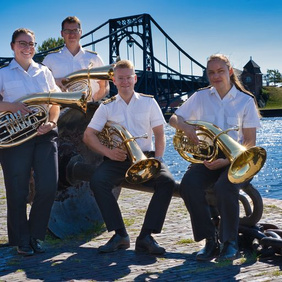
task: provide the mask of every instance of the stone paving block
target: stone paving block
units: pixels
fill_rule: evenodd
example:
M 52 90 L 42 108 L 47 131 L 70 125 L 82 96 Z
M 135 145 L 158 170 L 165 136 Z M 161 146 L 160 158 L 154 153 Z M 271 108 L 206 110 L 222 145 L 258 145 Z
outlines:
M 213 261 L 205 263 L 195 261 L 195 253 L 203 246 L 203 242 L 194 242 L 188 213 L 181 199 L 176 197 L 172 199 L 162 233 L 154 235 L 159 244 L 165 247 L 167 251 L 164 256 L 159 257 L 143 254 L 138 254 L 134 252 L 135 241 L 139 233 L 144 218 L 144 214 L 152 194 L 133 190 L 122 189 L 119 201 L 131 240 L 130 249 L 118 251 L 112 254 L 98 254 L 97 248 L 111 237 L 112 233 L 104 232 L 97 236 L 86 235 L 64 240 L 47 240 L 44 244 L 47 248 L 47 252 L 43 254 L 25 258 L 18 255 L 14 247 L 0 247 L 0 281 L 65 281 L 151 281 L 155 280 L 162 281 L 275 281 L 282 281 L 281 260 L 281 255 L 262 260 L 247 257 L 228 264 L 220 264 Z M 271 223 L 282 227 L 282 202 L 278 200 L 264 199 L 264 213 L 261 221 Z M 6 211 L 5 193 L 4 187 L 0 187 L 0 229 L 1 243 L 7 242 Z

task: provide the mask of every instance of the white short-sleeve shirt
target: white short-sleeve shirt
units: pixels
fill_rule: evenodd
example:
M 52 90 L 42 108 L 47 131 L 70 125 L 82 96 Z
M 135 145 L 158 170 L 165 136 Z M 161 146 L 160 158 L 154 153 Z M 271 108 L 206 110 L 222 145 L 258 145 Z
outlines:
M 57 52 L 51 53 L 46 56 L 43 61 L 43 64 L 47 66 L 52 72 L 55 78 L 61 78 L 66 76 L 73 72 L 83 69 L 100 67 L 104 65 L 102 58 L 95 52 L 90 51 L 85 49 L 81 47 L 78 53 L 74 57 L 70 52 L 66 46 L 65 46 Z M 99 85 L 96 80 L 91 79 L 92 96 L 93 98 L 93 94 L 99 91 Z
M 157 126 L 167 124 L 160 108 L 156 101 L 152 96 L 140 94 L 135 92 L 130 100 L 129 104 L 126 104 L 119 94 L 113 97 L 101 104 L 94 114 L 88 126 L 98 131 L 101 131 L 107 121 L 112 121 L 118 123 L 126 128 L 130 132 L 132 136 L 140 136 L 146 133 L 148 134 L 148 139 L 142 138 L 136 140 L 142 151 L 149 151 L 153 150 L 152 137 L 152 129 Z
M 31 94 L 43 92 L 51 92 L 55 91 L 57 92 L 61 92 L 60 88 L 57 86 L 50 70 L 45 66 L 32 61 L 27 71 L 26 71 L 19 65 L 15 59 L 13 59 L 10 64 L 0 69 L 0 93 L 3 99 L 3 101 L 12 102 L 26 95 Z
M 241 143 L 243 139 L 242 128 L 260 128 L 260 120 L 255 103 L 254 98 L 247 94 L 242 92 L 233 86 L 222 100 L 214 87 L 206 88 L 195 92 L 180 108 L 175 111 L 175 114 L 180 116 L 186 120 L 200 120 L 212 123 L 224 130 L 231 128 L 235 126 L 239 127 L 239 131 L 229 131 L 228 134 L 235 140 Z

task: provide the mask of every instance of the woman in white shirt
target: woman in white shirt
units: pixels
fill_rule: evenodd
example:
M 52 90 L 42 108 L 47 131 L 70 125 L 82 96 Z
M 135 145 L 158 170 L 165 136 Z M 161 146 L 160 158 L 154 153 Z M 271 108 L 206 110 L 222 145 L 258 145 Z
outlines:
M 45 237 L 51 209 L 56 194 L 58 178 L 57 134 L 57 121 L 59 117 L 60 109 L 58 105 L 46 105 L 48 115 L 47 120 L 39 126 L 35 137 L 19 145 L 0 149 L 1 163 L 4 176 L 7 200 L 7 219 L 9 244 L 12 246 L 17 246 L 18 253 L 24 255 L 31 255 L 35 252 L 41 253 L 45 251 L 41 244 Z M 14 57 L 10 64 L 0 69 L 0 94 L 2 99 L 0 103 L 0 111 L 5 112 L 18 113 L 22 115 L 28 115 L 32 110 L 23 103 L 16 100 L 29 94 L 55 91 L 60 92 L 51 73 L 48 68 L 33 61 L 33 57 L 35 53 L 35 36 L 32 31 L 24 28 L 19 28 L 12 34 L 11 48 L 14 52 Z M 33 172 L 35 187 L 35 194 L 28 217 L 27 215 L 27 200 L 29 193 L 29 187 L 31 171 Z
M 223 152 L 219 152 L 218 158 L 212 162 L 204 161 L 203 164 L 191 164 L 183 177 L 180 186 L 180 193 L 190 214 L 195 241 L 207 240 L 204 248 L 197 253 L 196 260 L 207 261 L 219 256 L 216 260 L 232 260 L 238 257 L 239 253 L 237 241 L 239 221 L 239 192 L 240 184 L 231 183 L 228 178 L 228 170 L 230 166 L 229 160 L 224 156 Z M 223 131 L 238 125 L 239 131 L 229 131 L 228 134 L 238 142 L 242 144 L 247 148 L 255 146 L 256 140 L 256 129 L 260 127 L 260 121 L 255 99 L 251 93 L 247 92 L 241 84 L 236 76 L 228 58 L 221 54 L 211 55 L 207 63 L 207 75 L 211 85 L 194 93 L 175 113 L 170 120 L 170 125 L 182 131 L 195 144 L 199 143 L 194 126 L 186 124 L 185 121 L 194 120 L 200 120 L 208 122 L 220 127 Z M 219 254 L 219 244 L 217 238 L 216 230 L 211 218 L 210 210 L 205 195 L 205 190 L 213 185 L 221 219 L 220 223 L 219 238 L 224 246 Z

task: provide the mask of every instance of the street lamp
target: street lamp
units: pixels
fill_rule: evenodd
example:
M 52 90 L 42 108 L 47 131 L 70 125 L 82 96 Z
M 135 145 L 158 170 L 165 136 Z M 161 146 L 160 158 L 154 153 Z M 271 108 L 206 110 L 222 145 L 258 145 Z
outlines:
M 127 46 L 131 48 L 132 46 L 133 50 L 133 63 L 135 66 L 135 57 L 134 46 L 134 42 L 135 42 L 133 38 L 132 37 L 130 38 L 125 42 L 127 42 Z M 127 47 L 128 57 L 129 59 L 129 51 Z

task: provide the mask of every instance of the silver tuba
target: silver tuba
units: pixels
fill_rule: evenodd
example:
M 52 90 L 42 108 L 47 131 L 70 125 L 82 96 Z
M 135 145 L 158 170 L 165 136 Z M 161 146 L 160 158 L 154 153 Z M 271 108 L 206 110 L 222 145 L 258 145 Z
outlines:
M 220 149 L 229 160 L 231 164 L 228 173 L 229 180 L 233 183 L 241 183 L 250 179 L 261 170 L 266 160 L 266 152 L 264 148 L 254 146 L 248 149 L 237 142 L 227 134 L 228 131 L 233 130 L 238 130 L 233 128 L 223 131 L 218 127 L 212 123 L 196 120 L 194 121 L 185 121 L 187 124 L 195 126 L 197 135 L 199 139 L 199 144 L 197 145 L 191 143 L 188 137 L 180 130 L 176 130 L 173 140 L 175 150 L 186 160 L 192 163 L 203 163 L 204 159 L 211 162 L 216 159 L 218 155 L 218 149 Z
M 8 111 L 0 113 L 0 148 L 7 148 L 19 145 L 32 138 L 37 135 L 37 128 L 48 119 L 48 111 L 42 104 L 51 104 L 74 108 L 86 113 L 87 107 L 87 91 L 78 92 L 68 92 L 58 93 L 54 92 L 46 93 L 38 93 L 27 95 L 15 101 L 25 103 L 32 112 L 25 115 L 23 115 L 19 112 L 13 113 Z
M 159 161 L 153 158 L 147 158 L 140 148 L 135 140 L 139 138 L 147 138 L 147 134 L 142 136 L 134 137 L 121 125 L 114 122 L 108 121 L 101 132 L 97 135 L 100 142 L 104 145 L 111 149 L 118 147 L 126 150 L 128 156 L 132 163 L 132 164 L 126 173 L 125 178 L 127 182 L 133 184 L 137 184 L 145 182 L 149 180 L 153 177 L 160 171 L 161 165 Z

